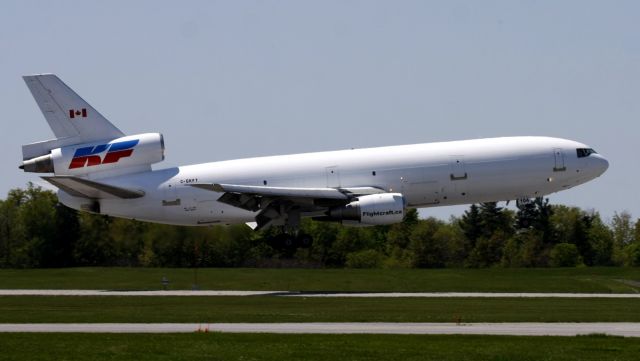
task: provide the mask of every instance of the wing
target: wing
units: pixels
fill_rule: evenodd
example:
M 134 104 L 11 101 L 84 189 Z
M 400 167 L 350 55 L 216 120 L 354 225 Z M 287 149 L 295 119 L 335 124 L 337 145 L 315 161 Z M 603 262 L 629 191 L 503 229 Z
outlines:
M 322 213 L 330 207 L 347 204 L 355 197 L 371 194 L 384 193 L 384 190 L 373 187 L 329 188 L 279 187 L 258 186 L 225 184 L 190 184 L 194 187 L 224 194 L 217 201 L 236 207 L 254 212 L 259 212 L 256 218 L 257 225 L 256 230 L 272 225 L 285 225 L 298 226 L 301 214 L 307 214 Z
M 249 195 L 265 197 L 278 197 L 301 198 L 343 199 L 344 200 L 349 197 L 337 189 L 331 188 L 304 188 L 282 187 L 255 186 L 222 184 L 195 184 L 191 186 L 203 189 L 211 190 L 217 192 L 223 192 L 230 195 Z M 254 207 L 246 208 L 241 204 L 231 204 L 242 208 L 255 211 Z
M 70 176 L 49 176 L 41 178 L 67 193 L 73 196 L 91 199 L 130 199 L 143 197 L 145 193 L 140 190 L 136 190 L 128 189 L 94 181 L 89 180 L 82 178 Z

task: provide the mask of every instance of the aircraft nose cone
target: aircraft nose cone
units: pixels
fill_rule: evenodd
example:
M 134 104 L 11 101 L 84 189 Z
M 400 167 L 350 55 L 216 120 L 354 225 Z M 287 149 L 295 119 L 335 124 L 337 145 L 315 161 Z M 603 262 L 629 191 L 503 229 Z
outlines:
M 592 162 L 592 166 L 596 172 L 597 172 L 598 176 L 604 173 L 609 167 L 609 163 L 607 159 L 600 155 L 594 155 L 593 158 Z

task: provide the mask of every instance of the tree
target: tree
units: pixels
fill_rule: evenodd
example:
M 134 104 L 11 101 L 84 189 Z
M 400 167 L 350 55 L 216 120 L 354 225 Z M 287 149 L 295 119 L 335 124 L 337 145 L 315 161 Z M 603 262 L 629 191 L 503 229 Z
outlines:
M 579 225 L 582 221 L 583 213 L 578 207 L 569 207 L 562 205 L 553 205 L 553 212 L 550 220 L 555 238 L 556 243 L 571 243 L 576 245 L 581 242 L 576 238 L 583 237 L 586 239 L 586 233 L 582 232 L 578 229 Z
M 45 267 L 67 267 L 75 265 L 73 254 L 76 243 L 80 235 L 80 227 L 78 217 L 78 212 L 59 203 L 55 204 L 56 220 L 56 230 L 54 237 L 53 249 Z
M 21 205 L 25 202 L 26 196 L 24 191 L 20 189 L 12 189 L 9 193 L 6 200 L 0 203 L 0 265 L 3 267 L 18 267 L 16 250 L 22 237 L 22 228 L 18 216 Z
M 590 226 L 587 232 L 587 238 L 593 250 L 593 260 L 592 258 L 593 265 L 604 266 L 608 266 L 613 265 L 614 245 L 614 239 L 612 231 L 602 221 L 598 213 L 594 212 L 591 216 Z
M 56 195 L 30 183 L 26 190 L 16 189 L 10 191 L 7 200 L 3 202 L 0 211 L 0 264 L 5 267 L 57 267 L 71 265 L 71 251 L 77 236 L 75 213 L 58 206 Z
M 634 228 L 631 219 L 631 215 L 626 211 L 624 211 L 620 213 L 615 212 L 613 217 L 611 221 L 611 226 L 615 242 L 620 245 L 625 246 L 635 240 Z
M 434 236 L 438 243 L 443 243 L 446 247 L 445 253 L 446 255 L 446 262 L 445 266 L 450 267 L 454 266 L 456 267 L 460 267 L 464 266 L 465 260 L 468 255 L 468 250 L 466 244 L 466 240 L 464 235 L 458 224 L 457 220 L 453 219 L 448 223 L 442 223 L 438 229 Z
M 414 229 L 410 236 L 410 243 L 409 248 L 412 253 L 414 267 L 429 268 L 444 267 L 448 259 L 447 248 L 446 241 L 442 238 L 436 236 L 443 223 L 435 218 L 429 218 L 420 222 Z
M 565 243 L 558 243 L 551 249 L 550 256 L 550 262 L 553 267 L 574 267 L 581 263 L 580 256 L 577 248 L 575 244 Z
M 23 226 L 19 216 L 21 207 L 27 199 L 25 191 L 20 189 L 14 189 L 9 192 L 6 200 L 2 202 L 0 209 L 0 259 L 2 263 L 2 267 L 25 267 L 29 266 L 27 256 L 23 254 Z
M 410 241 L 410 235 L 412 231 L 419 222 L 418 213 L 416 209 L 409 209 L 405 214 L 401 223 L 394 224 L 389 227 L 389 231 L 387 233 L 387 238 L 390 246 L 395 248 L 406 249 Z
M 103 266 L 112 265 L 112 261 L 114 260 L 115 248 L 110 235 L 109 228 L 112 218 L 105 216 L 82 212 L 79 215 L 79 220 L 80 236 L 74 247 L 73 255 L 75 263 L 82 266 Z
M 631 216 L 628 212 L 624 211 L 621 213 L 615 212 L 610 225 L 613 237 L 613 257 L 612 255 L 613 264 L 620 265 L 625 264 L 626 260 L 625 248 L 634 241 L 635 237 L 633 224 L 631 220 Z
M 489 267 L 499 262 L 502 258 L 503 249 L 507 241 L 514 233 L 513 226 L 513 213 L 503 208 L 498 206 L 496 202 L 483 203 L 475 210 L 473 206 L 463 217 L 460 226 L 466 236 L 477 236 L 478 238 L 470 242 L 472 246 L 469 252 L 469 256 L 466 261 L 466 265 L 470 267 Z
M 583 211 L 576 207 L 568 207 L 559 205 L 553 207 L 553 213 L 551 219 L 552 227 L 557 243 L 568 243 L 575 244 L 582 259 L 585 265 L 589 266 L 594 265 L 595 259 L 595 252 L 592 244 L 588 236 L 589 230 L 593 222 L 594 216 Z
M 490 267 L 499 263 L 502 258 L 505 245 L 509 237 L 504 233 L 500 231 L 496 231 L 488 238 L 482 237 L 477 240 L 476 245 L 467 258 L 466 266 L 471 267 Z
M 517 204 L 518 210 L 516 214 L 516 229 L 534 229 L 541 233 L 542 241 L 546 245 L 554 243 L 555 239 L 553 235 L 553 230 L 551 224 L 551 218 L 553 214 L 553 208 L 549 204 L 549 199 L 544 199 L 541 197 L 537 197 L 533 201 L 519 202 Z
M 513 222 L 513 213 L 503 208 L 498 206 L 496 202 L 488 202 L 480 204 L 480 211 L 479 213 L 481 225 L 481 233 L 483 237 L 490 238 L 494 233 L 498 232 L 504 235 L 509 236 L 513 234 L 514 230 L 512 226 Z
M 7 214 L 7 207 L 4 200 L 0 200 L 0 268 L 5 267 L 8 263 L 8 259 L 10 256 L 10 241 L 8 235 L 8 228 L 9 224 Z
M 56 217 L 55 206 L 57 203 L 57 199 L 53 193 L 49 191 L 44 191 L 30 182 L 26 192 L 26 201 L 20 206 L 19 216 L 23 225 L 25 246 L 29 247 L 30 258 L 34 266 L 39 267 L 45 267 L 52 266 L 55 262 L 58 246 L 55 238 L 56 230 Z
M 311 258 L 318 261 L 322 264 L 326 265 L 331 263 L 331 249 L 338 233 L 339 226 L 335 224 L 326 222 L 317 222 L 306 219 L 302 220 L 302 230 L 311 236 L 313 240 L 312 247 L 310 251 Z
M 383 263 L 386 268 L 411 267 L 413 261 L 411 251 L 409 250 L 410 238 L 412 231 L 422 222 L 418 217 L 418 213 L 416 209 L 409 209 L 405 214 L 402 222 L 400 223 L 391 225 L 386 233 L 386 248 L 385 252 L 388 256 Z
M 233 225 L 228 227 L 218 226 L 202 228 L 198 237 L 196 245 L 200 250 L 200 265 L 207 267 L 231 267 L 244 265 L 246 260 L 250 258 L 249 254 L 253 244 L 253 233 L 251 229 L 245 225 Z
M 628 245 L 624 248 L 624 253 L 625 257 L 624 264 L 627 266 L 636 267 L 640 266 L 640 242 L 635 242 Z
M 302 248 L 278 246 L 277 239 L 282 240 L 282 231 L 275 228 L 254 232 L 244 225 L 225 227 L 183 227 L 140 222 L 75 211 L 58 203 L 54 193 L 29 184 L 27 188 L 10 190 L 5 200 L 0 200 L 0 267 L 112 266 L 215 267 L 282 265 L 369 267 L 442 267 L 453 266 L 490 267 L 498 265 L 508 267 L 573 266 L 582 262 L 586 265 L 640 265 L 640 221 L 634 224 L 627 212 L 616 213 L 610 224 L 605 224 L 597 213 L 559 205 L 550 206 L 548 201 L 541 198 L 519 205 L 517 214 L 494 203 L 473 204 L 460 219 L 452 218 L 447 222 L 432 219 L 420 220 L 415 209 L 408 210 L 402 223 L 389 226 L 359 227 L 345 227 L 339 224 L 303 220 L 301 232 L 311 236 L 315 242 Z
M 107 263 L 120 266 L 134 266 L 138 265 L 140 261 L 139 256 L 142 252 L 144 245 L 143 236 L 147 229 L 148 225 L 147 223 L 137 221 L 128 219 L 114 218 L 109 225 L 109 237 L 113 245 L 113 259 Z
M 474 248 L 476 240 L 482 236 L 483 232 L 482 220 L 480 216 L 479 208 L 476 204 L 472 204 L 469 209 L 464 213 L 459 222 L 459 225 L 463 232 L 466 238 L 469 243 L 469 248 L 472 249 Z

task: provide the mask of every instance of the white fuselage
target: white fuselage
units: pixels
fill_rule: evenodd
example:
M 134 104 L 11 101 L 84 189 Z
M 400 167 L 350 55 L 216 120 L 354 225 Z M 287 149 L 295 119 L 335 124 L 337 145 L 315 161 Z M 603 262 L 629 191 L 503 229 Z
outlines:
M 406 206 L 415 208 L 530 198 L 546 195 L 584 183 L 601 175 L 608 167 L 607 160 L 596 154 L 578 158 L 576 148 L 589 148 L 581 143 L 563 139 L 543 137 L 507 137 L 484 139 L 311 153 L 243 159 L 185 166 L 107 178 L 89 177 L 117 186 L 142 190 L 146 196 L 136 199 L 105 199 L 100 201 L 101 213 L 121 217 L 163 223 L 185 225 L 225 224 L 252 222 L 257 214 L 216 201 L 223 194 L 190 186 L 197 183 L 224 183 L 257 186 L 323 188 L 374 187 L 404 195 Z M 60 201 L 73 208 L 80 209 L 87 199 L 73 197 L 60 190 Z

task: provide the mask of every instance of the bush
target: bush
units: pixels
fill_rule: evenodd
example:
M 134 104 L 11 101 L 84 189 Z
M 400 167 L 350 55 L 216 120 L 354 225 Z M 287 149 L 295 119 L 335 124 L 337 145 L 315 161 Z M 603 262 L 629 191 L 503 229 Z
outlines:
M 347 254 L 346 266 L 350 268 L 380 268 L 383 262 L 383 255 L 376 251 L 371 249 L 354 252 Z
M 555 267 L 575 267 L 581 263 L 581 258 L 579 254 L 578 250 L 575 244 L 565 243 L 559 243 L 554 246 L 551 250 L 550 255 L 551 260 L 551 265 Z

